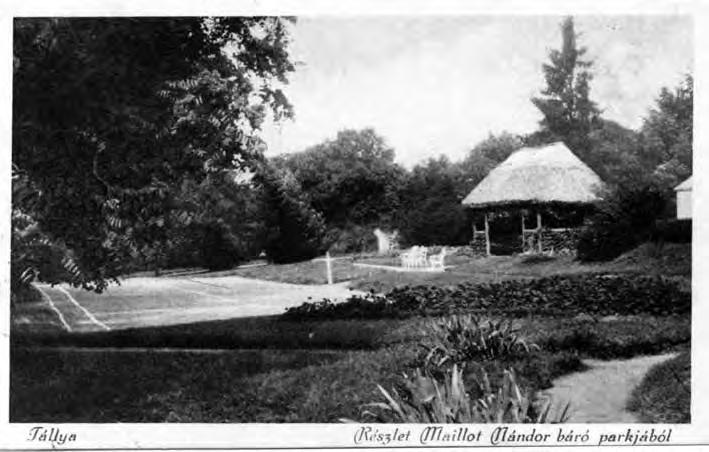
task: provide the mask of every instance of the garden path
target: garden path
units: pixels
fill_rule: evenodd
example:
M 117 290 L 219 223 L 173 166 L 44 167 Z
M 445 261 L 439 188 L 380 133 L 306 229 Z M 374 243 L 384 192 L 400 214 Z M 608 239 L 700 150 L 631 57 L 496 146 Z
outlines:
M 553 404 L 552 415 L 558 414 L 566 400 L 570 403 L 570 417 L 566 423 L 638 423 L 639 421 L 634 414 L 626 410 L 626 405 L 633 389 L 640 384 L 642 379 L 651 367 L 674 357 L 676 353 L 669 353 L 660 355 L 635 357 L 631 359 L 603 361 L 599 360 L 583 360 L 589 369 L 585 371 L 573 373 L 559 378 L 553 382 L 553 387 L 543 392 L 544 397 L 550 396 Z

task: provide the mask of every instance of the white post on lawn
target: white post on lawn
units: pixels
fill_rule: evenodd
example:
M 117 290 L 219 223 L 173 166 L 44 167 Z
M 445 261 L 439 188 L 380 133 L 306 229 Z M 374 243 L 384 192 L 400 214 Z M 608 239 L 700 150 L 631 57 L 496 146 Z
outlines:
M 332 270 L 331 263 L 331 259 L 330 255 L 328 250 L 328 252 L 326 252 L 326 257 L 325 262 L 326 260 L 326 266 L 327 280 L 329 285 L 333 285 Z

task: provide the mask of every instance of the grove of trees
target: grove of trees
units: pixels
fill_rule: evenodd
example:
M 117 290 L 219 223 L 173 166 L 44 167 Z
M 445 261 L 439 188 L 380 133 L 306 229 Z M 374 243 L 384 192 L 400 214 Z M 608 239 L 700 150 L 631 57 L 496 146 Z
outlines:
M 531 101 L 544 115 L 536 132 L 527 135 L 493 134 L 473 146 L 460 162 L 442 156 L 429 159 L 408 170 L 395 163 L 395 151 L 374 129 L 342 130 L 335 137 L 300 152 L 266 159 L 259 131 L 266 115 L 287 119 L 294 110 L 279 87 L 295 69 L 288 52 L 290 18 L 244 17 L 236 18 L 196 18 L 16 19 L 14 24 L 12 190 L 12 280 L 14 289 L 36 278 L 50 282 L 66 281 L 91 290 L 103 290 L 109 281 L 131 271 L 196 266 L 222 270 L 264 252 L 276 263 L 312 258 L 326 251 L 356 252 L 374 246 L 373 228 L 398 229 L 405 244 L 454 245 L 469 242 L 472 222 L 459 202 L 490 170 L 518 148 L 562 140 L 609 184 L 610 192 L 642 193 L 656 212 L 669 198 L 671 188 L 692 173 L 693 79 L 688 74 L 677 87 L 663 88 L 639 130 L 631 130 L 605 118 L 592 95 L 593 63 L 579 44 L 572 17 L 561 23 L 561 49 L 551 51 L 542 68 L 546 84 Z M 609 204 L 599 225 L 620 211 Z M 616 198 L 614 206 L 627 206 L 632 200 Z

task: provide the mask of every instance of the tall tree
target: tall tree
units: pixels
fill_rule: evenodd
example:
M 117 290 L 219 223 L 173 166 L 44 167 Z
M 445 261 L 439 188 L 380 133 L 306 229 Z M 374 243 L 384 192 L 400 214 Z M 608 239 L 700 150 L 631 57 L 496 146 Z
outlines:
M 531 100 L 544 116 L 540 124 L 541 130 L 532 136 L 530 144 L 538 144 L 555 140 L 562 140 L 584 160 L 591 151 L 588 136 L 595 126 L 600 113 L 596 103 L 590 99 L 591 61 L 583 59 L 586 49 L 577 45 L 577 35 L 574 29 L 573 18 L 568 17 L 561 23 L 562 45 L 560 50 L 551 50 L 549 54 L 550 62 L 542 65 L 546 84 L 539 97 L 535 97 Z
M 265 163 L 258 170 L 255 177 L 255 181 L 264 191 L 266 203 L 269 211 L 266 220 L 267 236 L 265 242 L 265 250 L 270 260 L 279 263 L 284 263 L 300 261 L 310 259 L 322 254 L 327 248 L 327 231 L 322 215 L 311 207 L 309 198 L 304 194 L 298 180 L 288 169 L 279 168 Z
M 258 131 L 268 109 L 277 116 L 290 115 L 291 108 L 278 86 L 294 68 L 289 57 L 287 19 L 243 16 L 239 18 L 144 18 L 16 19 L 14 24 L 13 169 L 18 178 L 27 178 L 37 195 L 30 206 L 15 198 L 12 206 L 31 216 L 50 240 L 70 250 L 81 277 L 71 281 L 88 289 L 102 290 L 108 279 L 120 275 L 127 250 L 163 242 L 169 234 L 177 189 L 186 178 L 200 183 L 210 172 L 246 168 L 262 154 Z
M 642 158 L 648 170 L 653 172 L 657 180 L 662 186 L 670 187 L 680 182 L 692 174 L 693 138 L 693 78 L 689 73 L 675 89 L 662 88 L 656 101 L 656 106 L 645 119 L 641 128 L 642 144 Z
M 280 163 L 292 171 L 317 211 L 321 212 L 328 225 L 341 228 L 351 224 L 361 225 L 374 223 L 388 225 L 391 221 L 391 214 L 398 207 L 397 192 L 404 173 L 402 168 L 394 163 L 394 150 L 386 144 L 385 140 L 372 129 L 354 130 L 339 131 L 336 137 L 298 153 L 291 154 L 281 158 Z
M 401 193 L 401 210 L 399 224 L 399 229 L 404 240 L 409 244 L 432 245 L 459 245 L 468 242 L 471 230 L 467 215 L 461 203 L 465 194 L 464 183 L 466 176 L 461 166 L 450 162 L 447 157 L 441 156 L 436 159 L 430 159 L 424 164 L 416 165 L 408 176 Z

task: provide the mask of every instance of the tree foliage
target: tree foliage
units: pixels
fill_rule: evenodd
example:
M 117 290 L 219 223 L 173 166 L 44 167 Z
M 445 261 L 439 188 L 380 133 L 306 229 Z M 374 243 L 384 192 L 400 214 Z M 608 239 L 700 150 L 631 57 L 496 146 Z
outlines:
M 636 131 L 626 128 L 615 122 L 600 118 L 597 122 L 597 126 L 588 135 L 590 150 L 586 155 L 584 162 L 592 168 L 604 182 L 610 185 L 614 185 L 630 178 L 638 178 L 644 171 L 640 155 L 641 137 Z
M 268 210 L 266 217 L 266 227 L 265 250 L 268 258 L 277 263 L 284 263 L 300 261 L 310 259 L 322 254 L 327 248 L 327 232 L 325 222 L 321 214 L 311 207 L 309 198 L 304 194 L 299 182 L 289 170 L 262 164 L 255 177 L 255 181 L 264 190 L 265 204 Z
M 646 168 L 652 171 L 660 184 L 667 187 L 673 187 L 692 174 L 693 114 L 693 77 L 687 74 L 680 84 L 675 89 L 662 88 L 656 101 L 656 107 L 651 110 L 642 125 L 641 132 L 643 145 L 642 150 L 642 155 Z
M 583 59 L 586 49 L 577 45 L 573 19 L 569 16 L 561 24 L 562 44 L 561 50 L 552 50 L 549 54 L 550 63 L 544 64 L 543 68 L 546 86 L 541 93 L 541 97 L 536 97 L 531 100 L 543 114 L 542 127 L 564 139 L 577 140 L 588 134 L 593 127 L 593 122 L 599 116 L 599 111 L 595 103 L 589 97 L 592 76 L 590 72 L 591 62 Z
M 464 175 L 464 186 L 461 188 L 467 193 L 476 185 L 496 166 L 507 158 L 515 151 L 524 146 L 522 138 L 508 132 L 503 132 L 497 135 L 491 133 L 484 139 L 473 147 L 459 164 L 460 168 Z
M 551 50 L 549 54 L 550 62 L 542 65 L 546 86 L 539 97 L 532 98 L 532 102 L 543 114 L 540 131 L 529 137 L 528 145 L 542 144 L 557 140 L 561 140 L 583 160 L 587 161 L 592 148 L 589 142 L 589 135 L 596 126 L 600 112 L 595 102 L 590 99 L 591 61 L 584 59 L 586 48 L 578 46 L 573 19 L 569 16 L 561 23 L 562 45 L 560 50 Z
M 447 157 L 441 156 L 437 159 L 429 159 L 426 163 L 415 166 L 407 178 L 402 190 L 401 199 L 401 209 L 399 229 L 405 242 L 414 245 L 459 245 L 467 242 L 471 233 L 471 229 L 466 212 L 461 203 L 463 197 L 467 194 L 465 181 L 468 177 L 459 165 L 450 162 Z
M 398 208 L 397 191 L 404 173 L 403 169 L 394 162 L 394 150 L 372 129 L 353 130 L 347 129 L 339 132 L 335 138 L 309 148 L 301 152 L 282 157 L 280 164 L 289 169 L 300 183 L 303 190 L 310 200 L 314 209 L 321 213 L 328 225 L 341 228 L 349 224 L 361 225 L 370 224 L 387 225 L 391 223 L 391 213 Z
M 664 211 L 667 200 L 666 196 L 662 189 L 650 181 L 639 183 L 635 181 L 628 181 L 617 185 L 597 207 L 597 211 L 590 219 L 580 237 L 577 250 L 579 259 L 586 261 L 599 261 L 610 260 L 650 239 L 656 220 Z
M 262 154 L 258 131 L 268 109 L 277 116 L 290 115 L 291 107 L 278 87 L 293 69 L 288 53 L 287 19 L 243 16 L 239 18 L 100 18 L 16 19 L 14 24 L 13 173 L 30 181 L 37 195 L 31 206 L 13 198 L 13 206 L 34 219 L 44 235 L 70 250 L 83 278 L 71 281 L 88 289 L 102 290 L 109 279 L 123 272 L 126 254 L 165 242 L 175 218 L 180 184 L 188 178 L 200 184 L 210 172 L 246 168 Z

